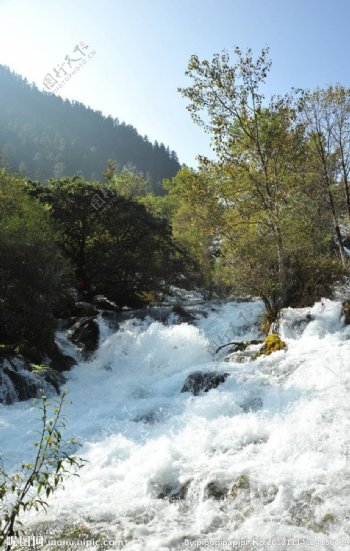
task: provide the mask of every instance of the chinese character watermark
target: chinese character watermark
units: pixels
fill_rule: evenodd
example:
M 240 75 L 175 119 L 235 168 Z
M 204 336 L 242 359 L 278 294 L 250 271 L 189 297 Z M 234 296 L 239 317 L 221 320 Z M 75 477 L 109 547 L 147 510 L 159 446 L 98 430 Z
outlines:
M 95 50 L 91 49 L 90 46 L 81 41 L 74 47 L 71 55 L 67 54 L 62 62 L 53 67 L 51 71 L 44 76 L 43 85 L 49 92 L 58 93 L 60 89 L 92 59 L 96 54 Z
M 103 187 L 100 192 L 96 192 L 93 196 L 91 200 L 91 205 L 95 211 L 101 214 L 109 208 L 118 201 L 118 195 L 114 191 L 107 187 Z

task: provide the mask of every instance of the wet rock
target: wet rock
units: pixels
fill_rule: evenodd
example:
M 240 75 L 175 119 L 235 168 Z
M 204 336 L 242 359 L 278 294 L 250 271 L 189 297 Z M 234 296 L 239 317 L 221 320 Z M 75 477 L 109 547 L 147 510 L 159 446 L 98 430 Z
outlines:
M 44 375 L 46 381 L 54 388 L 57 393 L 58 394 L 59 394 L 61 385 L 65 383 L 66 381 L 65 377 L 59 372 L 58 371 L 51 368 L 49 368 L 45 370 Z
M 273 483 L 272 485 L 260 488 L 259 489 L 257 493 L 259 497 L 264 505 L 268 505 L 274 501 L 276 497 L 278 492 L 278 488 Z
M 98 324 L 95 319 L 91 318 L 85 319 L 80 320 L 73 326 L 71 334 L 69 338 L 74 344 L 78 346 L 83 355 L 86 360 L 95 352 L 98 347 L 99 339 L 99 328 Z
M 226 498 L 228 494 L 228 487 L 224 483 L 217 481 L 210 481 L 206 486 L 204 490 L 204 495 L 206 499 L 210 499 L 211 498 L 217 500 L 222 500 Z
M 54 370 L 60 372 L 67 371 L 71 369 L 77 363 L 75 359 L 68 355 L 63 354 L 55 343 L 53 344 L 49 353 L 50 363 L 50 367 Z
M 181 390 L 181 392 L 191 392 L 196 396 L 202 392 L 206 392 L 219 386 L 219 385 L 224 383 L 226 379 L 229 375 L 229 373 L 213 371 L 207 372 L 197 371 L 192 373 L 187 377 Z
M 180 304 L 175 304 L 172 309 L 175 314 L 180 318 L 181 322 L 186 323 L 192 323 L 196 320 L 195 316 L 190 313 L 183 308 Z
M 348 325 L 350 324 L 350 300 L 348 301 L 344 301 L 342 304 L 343 313 L 344 321 L 345 324 Z
M 60 372 L 69 370 L 77 362 L 70 356 L 66 355 L 61 352 L 56 343 L 53 339 L 46 343 L 44 347 L 39 348 L 28 342 L 24 341 L 17 345 L 13 350 L 17 355 L 22 357 L 29 361 L 29 364 L 50 366 L 51 368 Z M 1 353 L 1 347 L 0 349 L 0 355 Z
M 169 485 L 165 485 L 158 494 L 157 497 L 159 499 L 167 499 L 170 501 L 177 501 L 182 500 L 186 498 L 189 487 L 191 481 L 190 480 L 185 483 L 174 487 Z
M 289 510 L 290 519 L 288 524 L 304 527 L 317 533 L 328 533 L 334 529 L 334 525 L 337 521 L 336 516 L 330 512 L 319 514 L 319 511 L 322 511 L 324 507 L 324 500 L 313 487 L 312 489 L 301 492 L 292 505 Z
M 23 356 L 35 364 L 40 364 L 44 361 L 45 357 L 46 356 L 44 352 L 33 345 L 30 344 L 26 342 L 21 342 L 15 349 L 16 353 Z
M 7 405 L 17 401 L 23 401 L 40 396 L 40 389 L 44 388 L 45 393 L 49 394 L 54 392 L 58 393 L 61 385 L 65 382 L 65 378 L 59 373 L 49 368 L 42 370 L 39 375 L 37 371 L 34 370 L 32 365 L 29 360 L 14 352 L 0 355 L 0 403 Z
M 239 364 L 248 362 L 256 360 L 257 357 L 259 353 L 259 351 L 255 349 L 256 350 L 248 350 L 248 349 L 242 352 L 237 352 L 233 351 L 233 352 L 228 354 L 224 359 L 224 361 L 230 363 L 230 362 L 239 363 Z
M 245 474 L 240 474 L 234 481 L 228 493 L 228 497 L 234 500 L 235 504 L 235 507 L 241 511 L 243 515 L 250 514 L 255 508 L 259 508 L 262 506 L 267 506 L 274 501 L 278 493 L 278 488 L 273 484 L 267 485 L 254 482 Z
M 17 372 L 18 371 L 8 367 L 3 368 L 3 373 L 8 376 L 14 387 L 16 395 L 18 401 L 23 401 L 32 398 L 37 397 L 38 393 L 38 385 L 36 380 L 29 377 L 30 370 L 23 369 Z
M 111 301 L 102 295 L 98 295 L 94 297 L 93 297 L 92 301 L 94 305 L 97 309 L 107 311 L 117 311 L 118 309 L 115 303 Z
M 242 474 L 237 477 L 234 482 L 229 492 L 229 495 L 234 498 L 238 497 L 239 494 L 249 492 L 250 488 L 250 481 L 247 475 Z
M 317 532 L 321 531 L 320 525 L 316 521 L 317 514 L 317 509 L 323 502 L 321 498 L 316 494 L 315 490 L 311 489 L 302 492 L 293 504 L 289 511 L 290 515 L 290 524 L 297 526 L 305 527 Z

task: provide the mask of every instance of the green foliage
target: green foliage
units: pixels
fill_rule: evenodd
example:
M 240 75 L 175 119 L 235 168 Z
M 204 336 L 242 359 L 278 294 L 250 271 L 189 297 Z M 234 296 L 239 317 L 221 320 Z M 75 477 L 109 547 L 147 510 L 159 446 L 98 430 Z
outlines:
M 185 167 L 171 180 L 166 181 L 164 185 L 168 191 L 168 195 L 162 198 L 163 202 L 167 201 L 167 205 L 172 205 L 169 211 L 174 239 L 187 249 L 198 264 L 202 277 L 201 284 L 208 292 L 210 297 L 217 285 L 217 257 L 219 253 L 218 237 L 220 230 L 220 221 L 222 208 L 212 193 L 212 179 L 210 174 L 198 173 Z
M 62 487 L 65 479 L 74 474 L 83 466 L 84 461 L 75 455 L 76 441 L 72 439 L 66 442 L 63 440 L 62 431 L 65 426 L 65 420 L 61 413 L 65 400 L 65 395 L 63 394 L 53 410 L 53 418 L 49 418 L 49 404 L 42 390 L 41 409 L 41 427 L 40 438 L 35 444 L 36 452 L 32 462 L 23 462 L 20 472 L 8 473 L 1 459 L 0 464 L 0 547 L 5 545 L 6 538 L 18 535 L 21 529 L 20 514 L 25 511 L 42 509 L 47 510 L 48 505 L 47 500 L 58 488 Z M 12 546 L 8 545 L 5 549 L 9 550 Z
M 0 280 L 0 330 L 1 340 L 8 342 L 19 342 L 25 340 L 46 346 L 51 341 L 55 327 L 53 312 L 57 302 L 61 299 L 70 280 L 70 267 L 59 250 L 57 243 L 60 236 L 52 229 L 49 210 L 35 200 L 27 195 L 22 181 L 0 170 Z
M 298 114 L 305 127 L 312 154 L 312 166 L 314 177 L 318 182 L 318 187 L 324 194 L 330 210 L 340 256 L 344 267 L 347 265 L 347 261 L 344 248 L 343 237 L 340 230 L 339 223 L 342 211 L 347 214 L 347 221 L 350 222 L 350 197 L 349 180 L 350 166 L 349 162 L 350 144 L 350 90 L 338 85 L 334 88 L 329 86 L 326 90 L 317 89 L 313 91 L 302 91 L 298 103 Z M 343 199 L 339 206 L 337 199 L 338 191 L 342 188 Z
M 31 193 L 39 198 L 42 203 L 48 207 L 62 236 L 62 249 L 74 265 L 77 277 L 87 296 L 98 293 L 104 294 L 110 299 L 115 301 L 119 307 L 142 305 L 147 295 L 152 292 L 163 291 L 168 284 L 182 282 L 186 271 L 190 265 L 182 249 L 173 242 L 169 225 L 165 219 L 154 216 L 141 204 L 116 192 L 114 175 L 109 183 L 86 182 L 80 177 L 52 181 L 46 186 L 32 183 L 29 187 Z
M 215 54 L 211 62 L 192 55 L 186 73 L 192 80 L 192 85 L 179 91 L 190 101 L 188 108 L 195 122 L 201 125 L 212 137 L 212 142 L 218 157 L 218 163 L 201 158 L 201 168 L 197 178 L 207 181 L 207 186 L 193 188 L 192 205 L 206 205 L 207 220 L 213 219 L 212 227 L 220 241 L 220 257 L 215 268 L 224 282 L 232 287 L 233 292 L 260 296 L 264 302 L 270 320 L 275 319 L 281 307 L 313 301 L 343 275 L 344 270 L 333 256 L 332 235 L 332 224 L 335 220 L 334 209 L 330 208 L 324 186 L 317 184 L 321 173 L 314 170 L 315 153 L 312 138 L 302 117 L 300 105 L 292 95 L 266 101 L 261 91 L 271 65 L 267 48 L 254 60 L 251 49 L 244 53 L 235 48 L 236 63 L 231 63 L 229 53 Z M 187 222 L 181 233 L 185 235 L 191 225 Z
M 146 192 L 148 185 L 144 178 L 142 173 L 137 172 L 133 169 L 125 169 L 121 170 L 117 164 L 109 160 L 107 164 L 107 167 L 103 174 L 107 181 L 111 190 L 119 196 L 131 199 L 143 196 Z

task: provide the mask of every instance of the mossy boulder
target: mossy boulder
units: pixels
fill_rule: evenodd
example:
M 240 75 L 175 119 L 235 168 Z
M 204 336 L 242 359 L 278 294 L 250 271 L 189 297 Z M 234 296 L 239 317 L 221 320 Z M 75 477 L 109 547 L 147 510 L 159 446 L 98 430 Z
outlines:
M 242 492 L 249 492 L 250 488 L 250 481 L 247 475 L 243 474 L 240 474 L 235 480 L 229 492 L 230 496 L 235 498 Z
M 280 338 L 278 334 L 274 333 L 269 334 L 265 339 L 259 355 L 269 355 L 277 351 L 286 349 L 287 346 L 285 342 Z

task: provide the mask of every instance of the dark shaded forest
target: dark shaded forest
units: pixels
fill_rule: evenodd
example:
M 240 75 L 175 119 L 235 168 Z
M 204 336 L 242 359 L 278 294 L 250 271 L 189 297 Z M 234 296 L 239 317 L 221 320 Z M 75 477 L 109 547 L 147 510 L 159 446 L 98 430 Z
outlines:
M 100 113 L 78 102 L 70 102 L 52 94 L 41 92 L 26 80 L 6 67 L 0 64 L 0 158 L 2 163 L 13 172 L 18 172 L 31 179 L 44 180 L 77 174 L 89 180 L 100 180 L 109 158 L 121 167 L 132 167 L 133 171 L 141 172 L 148 182 L 150 189 L 156 193 L 164 193 L 161 183 L 162 179 L 173 177 L 181 167 L 176 154 L 163 144 L 156 141 L 152 144 L 147 137 L 142 137 L 134 127 L 109 116 L 105 117 Z

